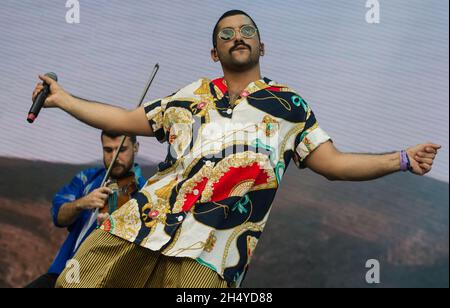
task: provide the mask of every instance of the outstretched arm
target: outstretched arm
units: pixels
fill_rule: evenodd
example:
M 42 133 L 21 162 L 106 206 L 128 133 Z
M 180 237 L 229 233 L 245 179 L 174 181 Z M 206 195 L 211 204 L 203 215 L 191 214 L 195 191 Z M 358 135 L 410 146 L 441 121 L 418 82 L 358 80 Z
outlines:
M 375 179 L 401 170 L 400 165 L 400 152 L 396 152 L 383 154 L 363 154 L 343 153 L 336 149 L 331 141 L 327 141 L 314 150 L 305 160 L 306 166 L 315 172 L 320 174 L 331 180 L 354 181 L 363 181 Z M 442 146 L 432 143 L 425 143 L 408 148 L 406 151 L 410 160 L 413 174 L 424 175 L 430 171 L 438 150 Z
M 153 136 L 154 134 L 149 124 L 143 106 L 133 110 L 127 110 L 101 103 L 88 101 L 75 97 L 66 92 L 56 81 L 46 76 L 39 76 L 40 79 L 50 85 L 50 93 L 45 102 L 44 107 L 50 108 L 57 107 L 65 111 L 81 121 L 93 127 L 108 131 L 112 131 L 128 135 L 134 135 Z M 42 84 L 38 84 L 33 92 L 32 99 L 36 97 L 43 88 Z

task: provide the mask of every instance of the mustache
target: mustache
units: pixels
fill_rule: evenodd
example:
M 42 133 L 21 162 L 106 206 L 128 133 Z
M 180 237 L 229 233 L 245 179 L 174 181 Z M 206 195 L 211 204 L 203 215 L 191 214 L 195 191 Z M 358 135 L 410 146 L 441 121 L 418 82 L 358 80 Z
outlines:
M 251 46 L 248 45 L 244 42 L 237 42 L 230 50 L 229 52 L 230 54 L 238 48 L 243 46 L 247 48 L 251 51 Z

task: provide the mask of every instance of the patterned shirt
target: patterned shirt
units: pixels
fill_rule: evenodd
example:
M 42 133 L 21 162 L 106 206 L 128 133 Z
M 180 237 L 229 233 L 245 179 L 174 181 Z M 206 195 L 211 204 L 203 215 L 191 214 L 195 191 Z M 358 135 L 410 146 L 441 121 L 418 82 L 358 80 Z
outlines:
M 214 80 L 200 79 L 168 97 L 144 104 L 146 115 L 157 139 L 168 144 L 168 152 L 165 161 L 159 164 L 157 173 L 148 180 L 144 188 L 130 201 L 117 211 L 103 224 L 102 229 L 129 241 L 167 256 L 191 258 L 215 271 L 232 286 L 239 286 L 243 278 L 270 213 L 271 205 L 284 173 L 292 158 L 299 168 L 304 168 L 304 160 L 315 148 L 331 138 L 319 127 L 312 111 L 304 99 L 287 86 L 276 83 L 266 78 L 250 83 L 235 102 L 230 103 L 228 90 L 224 78 Z

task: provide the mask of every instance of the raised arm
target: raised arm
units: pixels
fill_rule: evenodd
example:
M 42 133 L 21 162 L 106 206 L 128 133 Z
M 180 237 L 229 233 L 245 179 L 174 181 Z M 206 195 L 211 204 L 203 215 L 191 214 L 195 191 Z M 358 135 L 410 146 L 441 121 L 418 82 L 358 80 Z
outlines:
M 154 134 L 151 127 L 148 122 L 143 107 L 140 107 L 133 110 L 128 110 L 101 103 L 88 101 L 80 98 L 75 97 L 66 92 L 56 81 L 46 76 L 39 76 L 40 79 L 50 85 L 50 93 L 45 102 L 44 107 L 49 108 L 55 107 L 60 108 L 79 120 L 93 127 L 108 131 L 113 131 L 127 135 L 132 135 L 153 136 Z M 32 99 L 36 97 L 43 88 L 42 84 L 38 84 L 33 92 Z
M 306 166 L 315 172 L 320 174 L 331 180 L 354 181 L 363 181 L 375 179 L 401 170 L 400 165 L 400 152 L 395 152 L 383 154 L 363 154 L 343 153 L 336 149 L 331 141 L 327 141 L 316 148 L 305 160 Z M 406 150 L 410 161 L 413 173 L 419 175 L 423 175 L 430 171 L 438 150 L 442 146 L 432 143 L 425 143 L 411 147 Z

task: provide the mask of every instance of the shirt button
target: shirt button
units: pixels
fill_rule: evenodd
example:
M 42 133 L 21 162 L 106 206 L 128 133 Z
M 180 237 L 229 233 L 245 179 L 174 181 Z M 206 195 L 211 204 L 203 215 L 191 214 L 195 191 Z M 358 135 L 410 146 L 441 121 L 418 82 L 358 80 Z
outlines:
M 233 114 L 232 113 L 232 109 L 229 109 L 225 112 L 229 115 Z
M 196 197 L 199 193 L 199 192 L 196 188 L 193 192 L 193 193 Z
M 178 219 L 178 223 L 179 222 L 183 221 L 184 217 L 182 216 L 178 216 L 177 221 Z

